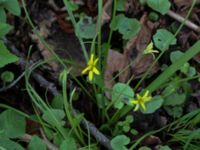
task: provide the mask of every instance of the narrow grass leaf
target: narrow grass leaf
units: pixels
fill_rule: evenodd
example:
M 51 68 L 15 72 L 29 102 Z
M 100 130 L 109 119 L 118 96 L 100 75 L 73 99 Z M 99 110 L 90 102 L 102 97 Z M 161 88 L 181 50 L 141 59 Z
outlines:
M 195 56 L 197 54 L 200 52 L 200 41 L 197 41 L 193 46 L 184 53 L 185 54 L 181 56 L 179 60 L 178 60 L 167 68 L 162 74 L 157 77 L 159 78 L 157 78 L 151 83 L 150 84 L 146 89 L 147 90 L 151 91 L 149 92 L 154 92 L 156 90 L 170 77 L 185 63 Z

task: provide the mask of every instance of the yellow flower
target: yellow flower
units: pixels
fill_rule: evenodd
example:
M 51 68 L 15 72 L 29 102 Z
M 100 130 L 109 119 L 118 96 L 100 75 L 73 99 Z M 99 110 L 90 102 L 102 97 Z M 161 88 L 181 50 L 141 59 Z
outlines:
M 156 57 L 154 55 L 154 53 L 159 53 L 159 51 L 158 50 L 154 50 L 153 47 L 153 42 L 151 40 L 150 44 L 146 47 L 146 50 L 145 48 L 143 53 L 146 54 L 152 54 L 154 56 L 152 57 Z
M 100 73 L 96 67 L 97 61 L 98 63 L 98 58 L 94 59 L 94 54 L 91 54 L 91 56 L 88 62 L 88 64 L 86 68 L 82 71 L 82 74 L 86 74 L 84 73 L 89 72 L 89 79 L 91 82 L 93 78 L 93 74 L 95 74 L 99 75 Z
M 146 109 L 145 103 L 151 100 L 153 98 L 149 95 L 149 91 L 146 91 L 143 96 L 140 96 L 138 93 L 136 97 L 137 97 L 137 98 L 130 101 L 131 104 L 136 105 L 134 109 L 134 111 L 137 111 L 141 106 L 143 110 L 147 110 Z

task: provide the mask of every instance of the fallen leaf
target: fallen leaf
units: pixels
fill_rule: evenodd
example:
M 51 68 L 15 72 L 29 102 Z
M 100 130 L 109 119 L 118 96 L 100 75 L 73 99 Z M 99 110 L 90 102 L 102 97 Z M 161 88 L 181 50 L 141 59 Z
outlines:
M 136 37 L 129 40 L 124 50 L 124 55 L 130 59 L 130 61 L 134 61 L 134 63 L 132 63 L 131 68 L 132 73 L 136 78 L 141 76 L 147 70 L 154 60 L 152 55 L 144 55 L 141 57 L 142 54 L 144 49 L 145 49 L 150 42 L 152 38 L 152 34 L 154 30 L 158 25 L 158 23 L 153 24 L 152 22 L 148 21 L 147 16 L 147 14 L 145 13 L 140 20 L 142 27 L 140 31 Z M 158 71 L 159 67 L 157 63 L 151 71 L 151 75 L 152 74 Z
M 111 89 L 115 82 L 115 80 L 113 80 L 114 75 L 122 71 L 123 71 L 123 73 L 119 75 L 119 81 L 122 82 L 126 82 L 128 79 L 130 75 L 130 70 L 129 66 L 128 68 L 124 70 L 124 69 L 129 63 L 129 61 L 126 56 L 114 50 L 110 49 L 108 55 L 107 59 L 107 63 L 104 75 L 104 80 L 105 86 L 107 89 Z M 111 98 L 109 91 L 108 93 L 107 91 L 106 96 L 109 98 Z

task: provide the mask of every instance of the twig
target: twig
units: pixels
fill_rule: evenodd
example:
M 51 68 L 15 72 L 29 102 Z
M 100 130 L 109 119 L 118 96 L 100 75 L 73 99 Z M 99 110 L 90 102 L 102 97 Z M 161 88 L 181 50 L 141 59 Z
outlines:
M 200 33 L 200 27 L 194 23 L 189 20 L 186 20 L 185 23 L 186 26 L 191 29 L 198 33 Z M 174 12 L 170 10 L 167 14 L 167 15 L 176 20 L 182 23 L 185 19 L 185 18 Z
M 89 129 L 90 132 L 92 136 L 94 136 L 97 141 L 98 142 L 109 150 L 112 150 L 112 148 L 110 144 L 110 140 L 102 133 L 95 127 L 95 125 L 85 119 L 84 118 L 81 122 L 81 123 L 85 129 Z M 52 83 L 48 81 L 42 76 L 39 74 L 35 72 L 33 72 L 32 75 L 35 80 L 40 84 L 40 86 L 44 88 L 49 89 L 50 92 L 55 96 L 59 94 L 59 92 L 56 86 Z M 19 63 L 23 71 L 25 68 L 26 62 L 24 58 L 22 56 L 23 56 L 11 42 L 7 41 L 6 44 L 7 42 L 8 47 L 10 47 L 12 52 L 19 56 L 21 56 L 19 61 Z M 78 113 L 78 111 L 74 109 L 74 113 L 75 111 L 77 115 Z
M 46 145 L 49 150 L 58 150 L 58 148 L 47 140 L 45 139 L 46 140 L 42 140 L 45 145 Z M 20 139 L 25 142 L 29 143 L 31 140 L 33 136 L 28 134 L 24 134 Z

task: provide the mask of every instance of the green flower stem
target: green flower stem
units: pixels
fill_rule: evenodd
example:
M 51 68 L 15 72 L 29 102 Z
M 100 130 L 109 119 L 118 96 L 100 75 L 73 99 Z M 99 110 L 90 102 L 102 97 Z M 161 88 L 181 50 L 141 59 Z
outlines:
M 101 29 L 102 15 L 102 8 L 103 4 L 102 0 L 98 0 L 98 15 L 97 26 L 98 40 L 98 46 L 97 44 L 98 50 L 99 64 L 99 68 L 101 68 L 101 61 L 102 57 L 101 42 Z
M 70 6 L 68 0 L 63 0 L 66 8 L 71 21 L 76 32 L 76 24 L 77 24 L 74 16 L 73 13 L 69 7 Z M 82 38 L 79 36 L 77 36 L 77 37 L 79 41 L 84 55 L 86 62 L 88 62 L 88 58 L 89 59 L 87 51 Z
M 165 72 L 164 72 L 151 83 L 145 90 L 149 90 L 150 94 L 151 93 L 161 86 L 173 73 L 179 69 L 182 64 L 186 62 L 194 56 L 200 51 L 199 46 L 200 48 L 200 41 L 199 41 L 188 50 L 187 51 L 176 63 L 171 65 L 171 66 L 167 68 Z M 118 120 L 122 117 L 124 116 L 132 110 L 133 109 L 129 106 L 126 106 L 122 108 L 122 110 L 116 112 L 111 119 L 110 123 L 114 123 L 112 121 L 116 122 Z M 134 89 L 134 91 L 137 90 L 137 89 L 147 76 L 148 75 L 150 71 L 156 63 L 164 53 L 165 50 L 163 50 L 152 64 L 147 71 L 143 77 L 139 82 Z M 178 29 L 171 40 L 176 36 L 177 36 L 180 31 L 184 25 L 186 21 L 190 15 L 195 5 L 196 1 L 197 0 L 193 0 L 192 4 L 190 8 L 184 21 L 179 27 Z M 124 112 L 126 113 L 121 114 L 120 115 L 120 111 Z
M 86 145 L 84 141 L 83 137 L 80 131 L 78 131 L 75 124 L 73 120 L 74 120 L 71 112 L 72 112 L 71 108 L 68 101 L 67 92 L 67 77 L 68 73 L 65 69 L 63 73 L 62 84 L 62 91 L 65 109 L 66 114 L 69 122 L 75 133 L 80 142 L 84 145 Z
M 111 46 L 110 43 L 111 45 L 112 33 L 113 35 L 113 30 L 110 28 L 109 36 L 107 44 L 108 45 L 107 49 L 105 49 L 104 57 L 103 66 L 102 73 L 104 74 L 105 69 L 107 61 L 108 53 Z M 114 0 L 114 4 L 112 14 L 112 19 L 114 19 L 116 15 L 117 4 L 117 0 Z
M 166 50 L 167 49 L 163 50 L 151 65 L 146 72 L 142 78 L 135 87 L 134 90 L 134 91 L 138 89 L 138 88 L 141 84 L 146 78 L 149 74 L 151 70 L 158 61 L 162 55 L 163 55 Z M 181 30 L 185 24 L 191 13 L 196 3 L 196 0 L 193 0 L 192 4 L 184 20 L 179 27 L 176 32 L 171 39 L 171 42 L 175 36 L 176 37 Z

